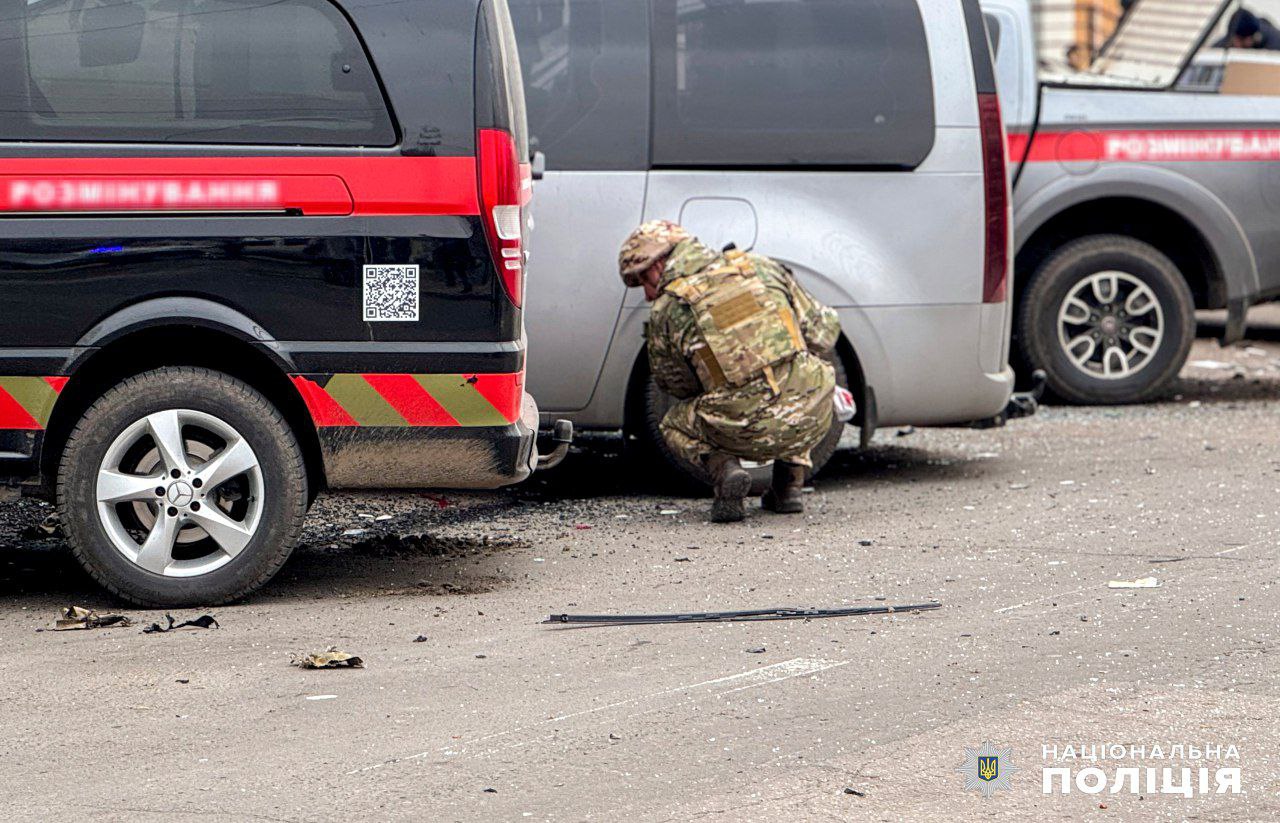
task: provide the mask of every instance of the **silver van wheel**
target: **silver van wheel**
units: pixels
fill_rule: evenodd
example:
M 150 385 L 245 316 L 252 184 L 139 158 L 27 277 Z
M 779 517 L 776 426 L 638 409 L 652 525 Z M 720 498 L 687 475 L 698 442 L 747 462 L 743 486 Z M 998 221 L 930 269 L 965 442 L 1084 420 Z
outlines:
M 1107 380 L 1119 380 L 1131 377 L 1150 364 L 1164 337 L 1164 316 L 1159 300 L 1149 286 L 1134 276 L 1120 271 L 1103 271 L 1085 278 L 1067 293 L 1058 311 L 1058 340 L 1069 361 L 1078 369 L 1090 377 Z
M 253 539 L 261 519 L 265 492 L 262 468 L 252 446 L 235 428 L 213 415 L 188 409 L 173 409 L 152 413 L 128 426 L 109 446 L 99 466 L 96 481 L 97 510 L 102 527 L 115 549 L 133 564 L 149 572 L 168 577 L 194 577 L 214 572 L 234 560 Z

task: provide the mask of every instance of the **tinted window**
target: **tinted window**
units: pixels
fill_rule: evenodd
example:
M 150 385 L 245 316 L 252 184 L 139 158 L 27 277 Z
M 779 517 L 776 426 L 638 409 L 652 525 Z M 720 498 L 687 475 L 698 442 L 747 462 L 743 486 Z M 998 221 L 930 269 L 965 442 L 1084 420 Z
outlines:
M 622 3 L 605 0 L 508 0 L 516 29 L 525 84 L 533 148 L 545 152 L 549 169 L 641 169 L 648 166 L 648 95 L 647 3 L 633 1 Z
M 0 133 L 7 139 L 337 145 L 393 145 L 396 136 L 373 70 L 346 19 L 325 0 L 4 0 L 0 31 L 6 50 L 0 82 Z
M 929 154 L 934 140 L 933 88 L 926 35 L 916 0 L 658 0 L 655 33 L 655 162 L 660 165 L 750 166 L 787 164 L 915 167 Z

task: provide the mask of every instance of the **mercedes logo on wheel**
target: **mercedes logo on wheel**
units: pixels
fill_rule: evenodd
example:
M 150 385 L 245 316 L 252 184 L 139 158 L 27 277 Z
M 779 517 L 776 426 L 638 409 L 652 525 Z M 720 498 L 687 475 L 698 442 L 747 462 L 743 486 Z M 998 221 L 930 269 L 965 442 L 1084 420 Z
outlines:
M 180 507 L 184 507 L 191 503 L 194 497 L 194 492 L 191 486 L 184 481 L 178 481 L 170 485 L 167 492 L 166 497 L 169 503 L 174 506 Z

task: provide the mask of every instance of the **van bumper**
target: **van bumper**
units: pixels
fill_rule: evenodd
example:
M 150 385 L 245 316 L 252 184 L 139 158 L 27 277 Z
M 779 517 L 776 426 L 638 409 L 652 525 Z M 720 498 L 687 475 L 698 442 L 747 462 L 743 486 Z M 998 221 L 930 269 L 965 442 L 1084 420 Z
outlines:
M 879 427 L 963 425 L 997 416 L 1005 410 L 1014 391 L 1015 375 L 1007 363 L 1007 307 L 1002 304 L 959 304 L 838 308 L 843 330 L 858 358 L 867 384 L 875 389 Z
M 536 402 L 527 394 L 523 401 L 521 418 L 508 426 L 470 427 L 326 427 L 317 429 L 328 486 L 333 489 L 493 489 L 522 482 L 532 474 L 538 461 L 536 438 L 539 417 Z

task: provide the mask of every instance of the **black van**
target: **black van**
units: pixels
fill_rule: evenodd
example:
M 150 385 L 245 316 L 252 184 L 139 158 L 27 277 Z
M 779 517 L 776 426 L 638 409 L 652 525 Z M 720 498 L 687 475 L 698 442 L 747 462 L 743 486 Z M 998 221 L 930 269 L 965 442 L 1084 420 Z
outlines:
M 0 474 L 31 492 L 55 494 L 73 553 L 104 587 L 147 606 L 218 603 L 246 595 L 270 579 L 291 554 L 310 501 L 321 488 L 495 487 L 527 478 L 536 460 L 537 409 L 524 390 L 523 296 L 525 207 L 531 191 L 522 85 L 506 0 L 0 0 Z

